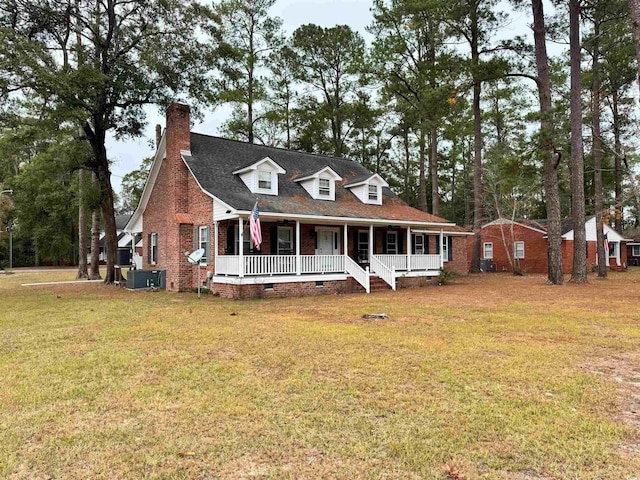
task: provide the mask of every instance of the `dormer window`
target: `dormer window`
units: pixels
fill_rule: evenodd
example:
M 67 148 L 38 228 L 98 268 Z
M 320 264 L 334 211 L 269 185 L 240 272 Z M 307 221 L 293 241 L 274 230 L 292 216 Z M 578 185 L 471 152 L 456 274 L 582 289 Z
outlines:
M 388 183 L 378 174 L 370 174 L 357 177 L 345 185 L 345 188 L 349 189 L 362 203 L 374 205 L 382 205 L 383 202 L 382 187 L 389 187 Z
M 370 201 L 377 202 L 378 200 L 378 186 L 376 185 L 369 185 L 368 188 L 368 197 Z
M 258 189 L 263 190 L 267 190 L 272 191 L 271 171 L 259 170 L 258 173 Z
M 278 195 L 278 174 L 286 174 L 286 171 L 270 158 L 267 157 L 247 167 L 234 171 L 234 175 L 238 175 L 243 182 L 253 193 L 257 193 L 269 195 Z
M 293 181 L 300 184 L 308 193 L 312 198 L 320 200 L 333 201 L 335 200 L 335 182 L 343 180 L 335 171 L 328 166 L 327 166 L 319 171 L 303 174 L 298 178 Z
M 325 178 L 319 178 L 319 195 L 322 197 L 330 197 L 331 195 L 331 187 L 330 180 Z

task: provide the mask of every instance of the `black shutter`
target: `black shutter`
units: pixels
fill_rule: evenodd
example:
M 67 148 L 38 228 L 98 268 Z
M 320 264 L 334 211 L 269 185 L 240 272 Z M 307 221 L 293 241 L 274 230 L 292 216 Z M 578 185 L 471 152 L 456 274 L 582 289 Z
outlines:
M 400 231 L 399 230 L 396 234 L 397 249 L 397 253 L 400 254 L 404 254 L 403 241 L 403 236 L 406 237 L 406 235 L 401 236 L 400 233 Z
M 430 253 L 429 248 L 429 242 L 430 236 L 428 235 L 424 235 L 424 245 L 425 253 L 428 254 Z
M 227 234 L 225 250 L 225 254 L 230 255 L 235 255 L 235 235 L 236 229 L 234 224 L 230 222 L 227 227 Z
M 453 259 L 452 250 L 453 250 L 452 246 L 453 248 L 452 236 L 447 236 L 446 239 L 447 239 L 448 247 L 447 252 L 448 250 L 448 261 L 452 261 Z
M 270 253 L 273 254 L 277 254 L 278 239 L 277 228 L 278 227 L 274 226 L 270 228 Z
M 435 238 L 436 254 L 440 254 L 440 237 L 438 236 L 436 237 Z
M 383 250 L 382 254 L 386 254 L 388 250 L 388 237 L 389 231 L 384 231 L 383 234 L 383 240 L 382 244 Z
M 148 234 L 147 237 L 147 263 L 150 264 L 151 262 L 151 234 Z

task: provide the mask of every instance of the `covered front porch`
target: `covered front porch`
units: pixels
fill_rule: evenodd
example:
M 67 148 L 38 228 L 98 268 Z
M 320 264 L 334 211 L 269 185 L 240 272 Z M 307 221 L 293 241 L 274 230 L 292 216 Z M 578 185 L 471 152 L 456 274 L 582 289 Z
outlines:
M 252 243 L 247 222 L 243 217 L 214 223 L 214 273 L 211 282 L 227 283 L 245 279 L 243 283 L 268 283 L 285 279 L 289 282 L 304 282 L 312 279 L 333 278 L 353 278 L 369 293 L 371 276 L 381 277 L 394 291 L 398 277 L 420 277 L 437 276 L 447 260 L 450 247 L 450 237 L 445 236 L 443 231 L 426 230 L 424 226 L 395 224 L 322 224 L 284 219 L 263 219 L 262 228 L 263 242 L 259 251 Z

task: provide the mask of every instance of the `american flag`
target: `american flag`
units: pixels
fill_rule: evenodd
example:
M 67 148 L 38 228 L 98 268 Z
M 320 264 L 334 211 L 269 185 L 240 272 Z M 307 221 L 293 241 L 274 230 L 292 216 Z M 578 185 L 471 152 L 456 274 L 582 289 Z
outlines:
M 604 237 L 604 248 L 605 256 L 608 256 L 609 254 L 609 249 L 608 234 L 605 234 Z
M 250 218 L 250 235 L 251 239 L 257 250 L 260 250 L 260 246 L 262 242 L 261 227 L 260 223 L 259 216 L 258 202 L 256 201 L 251 213 Z

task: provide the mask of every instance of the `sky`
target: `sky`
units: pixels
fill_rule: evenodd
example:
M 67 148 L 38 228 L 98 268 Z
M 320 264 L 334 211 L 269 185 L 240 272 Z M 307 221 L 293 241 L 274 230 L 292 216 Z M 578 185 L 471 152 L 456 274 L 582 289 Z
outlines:
M 270 13 L 283 19 L 283 27 L 287 35 L 291 35 L 295 29 L 304 24 L 312 23 L 325 27 L 345 24 L 362 34 L 369 44 L 373 38 L 364 30 L 373 21 L 370 9 L 373 0 L 277 0 Z M 155 125 L 160 124 L 164 128 L 164 113 L 159 111 L 158 107 L 151 106 L 146 109 L 148 124 L 141 137 L 117 141 L 111 137 L 107 139 L 107 152 L 112 162 L 112 182 L 115 192 L 120 193 L 122 177 L 129 172 L 138 168 L 144 158 L 151 157 L 155 152 Z M 225 121 L 231 111 L 231 107 L 222 107 L 205 114 L 204 121 L 193 125 L 192 131 L 204 134 L 217 135 L 219 126 Z M 527 15 L 517 11 L 503 34 L 507 37 L 526 34 L 530 32 Z

